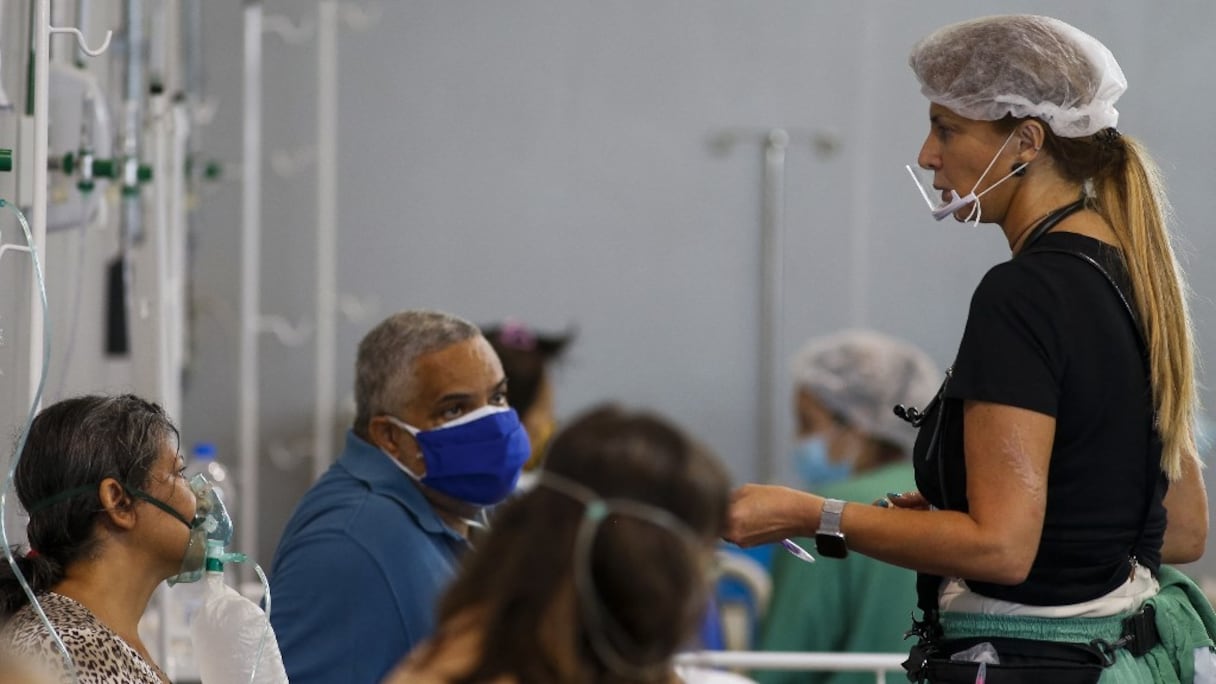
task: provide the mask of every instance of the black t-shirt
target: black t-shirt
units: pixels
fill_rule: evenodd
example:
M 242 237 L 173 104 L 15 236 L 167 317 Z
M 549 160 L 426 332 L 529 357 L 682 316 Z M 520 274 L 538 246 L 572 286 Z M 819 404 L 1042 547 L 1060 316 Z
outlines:
M 1103 273 L 1075 255 L 1039 250 L 1064 250 L 1083 253 L 1103 265 L 1131 304 L 1132 289 L 1118 249 L 1076 233 L 1057 232 L 1044 235 L 1032 248 L 992 268 L 977 287 L 955 363 L 948 375 L 941 399 L 925 420 L 914 451 L 918 488 L 939 508 L 967 511 L 962 411 L 963 400 L 976 400 L 1024 408 L 1055 417 L 1056 428 L 1048 476 L 1046 515 L 1039 549 L 1027 581 L 1014 587 L 968 580 L 971 589 L 988 597 L 1034 605 L 1063 605 L 1094 599 L 1112 590 L 1128 579 L 1131 558 L 1156 572 L 1165 528 L 1164 495 L 1167 481 L 1159 466 L 1161 447 L 1154 431 L 1151 387 L 1134 320 Z M 940 426 L 939 443 L 930 448 L 936 426 Z

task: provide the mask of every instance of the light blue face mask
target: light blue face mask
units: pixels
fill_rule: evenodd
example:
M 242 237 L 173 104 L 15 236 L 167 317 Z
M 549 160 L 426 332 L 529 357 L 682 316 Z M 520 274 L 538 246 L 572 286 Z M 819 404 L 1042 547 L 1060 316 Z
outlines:
M 810 488 L 817 487 L 848 479 L 853 471 L 853 459 L 844 459 L 835 463 L 830 458 L 827 439 L 822 434 L 815 434 L 802 440 L 794 446 L 791 456 L 798 474 L 805 485 Z

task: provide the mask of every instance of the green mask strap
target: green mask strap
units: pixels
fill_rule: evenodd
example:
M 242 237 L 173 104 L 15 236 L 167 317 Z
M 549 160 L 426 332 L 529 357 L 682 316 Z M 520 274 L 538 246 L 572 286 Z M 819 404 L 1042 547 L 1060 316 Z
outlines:
M 84 485 L 55 494 L 36 502 L 27 508 L 27 513 L 31 515 L 35 513 L 49 508 L 57 504 L 75 497 L 81 494 L 96 490 L 99 484 Z
M 26 511 L 31 515 L 78 496 L 90 492 L 95 492 L 101 483 L 84 485 L 60 492 L 45 498 L 31 505 Z M 179 520 L 189 528 L 193 529 L 195 525 L 170 506 L 146 493 L 138 488 L 128 485 L 123 485 L 124 489 L 131 495 L 157 507 Z
M 194 529 L 195 524 L 188 520 L 177 511 L 165 503 L 157 499 L 137 488 L 125 485 L 124 488 L 133 496 L 149 503 L 159 508 L 180 521 L 190 529 Z M 203 517 L 197 516 L 195 521 L 200 523 Z

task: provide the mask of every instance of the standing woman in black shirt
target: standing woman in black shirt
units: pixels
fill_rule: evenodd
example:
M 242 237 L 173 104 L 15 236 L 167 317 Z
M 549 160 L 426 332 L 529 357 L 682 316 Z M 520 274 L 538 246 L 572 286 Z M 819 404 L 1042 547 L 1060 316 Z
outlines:
M 1140 144 L 1117 131 L 1115 103 L 1127 84 L 1114 57 L 1101 42 L 1060 20 L 1011 14 L 946 25 L 917 44 L 909 61 L 929 102 L 930 131 L 917 160 L 942 196 L 934 217 L 998 224 L 1013 256 L 990 270 L 976 289 L 958 353 L 936 399 L 922 410 L 898 409 L 920 431 L 914 455 L 920 491 L 892 497 L 885 507 L 841 502 L 781 487 L 746 485 L 735 493 L 728 539 L 747 545 L 814 534 L 821 556 L 840 556 L 851 550 L 916 570 L 923 619 L 915 624 L 920 641 L 906 667 L 923 681 L 975 681 L 979 663 L 986 663 L 990 684 L 1013 680 L 1012 664 L 1033 665 L 1032 681 L 1103 682 L 1191 681 L 1216 665 L 1211 649 L 1216 617 L 1193 583 L 1163 564 L 1193 561 L 1202 554 L 1207 534 L 1207 505 L 1192 432 L 1196 401 L 1192 340 L 1183 276 L 1170 245 L 1159 173 Z

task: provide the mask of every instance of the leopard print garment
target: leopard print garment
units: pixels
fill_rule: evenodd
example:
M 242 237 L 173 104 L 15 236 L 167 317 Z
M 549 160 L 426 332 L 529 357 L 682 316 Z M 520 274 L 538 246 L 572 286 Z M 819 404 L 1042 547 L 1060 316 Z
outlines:
M 72 599 L 52 592 L 40 595 L 40 603 L 49 620 L 56 628 L 75 663 L 80 684 L 163 684 L 168 678 L 162 679 L 157 668 L 146 660 L 84 606 Z M 14 614 L 0 634 L 0 648 L 17 658 L 29 661 L 47 670 L 54 682 L 70 682 L 61 653 L 36 613 L 27 605 Z

